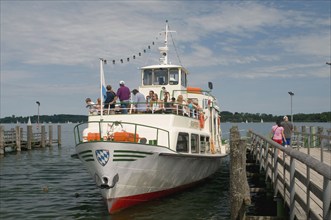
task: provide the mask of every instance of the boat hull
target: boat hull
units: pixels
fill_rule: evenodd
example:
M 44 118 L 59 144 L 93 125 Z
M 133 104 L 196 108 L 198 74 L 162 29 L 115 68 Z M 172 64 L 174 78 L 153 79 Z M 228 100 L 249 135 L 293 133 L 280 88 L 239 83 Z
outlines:
M 168 195 L 191 186 L 203 180 L 213 174 L 219 169 L 223 158 L 227 156 L 223 154 L 180 154 L 164 147 L 132 143 L 106 142 L 96 142 L 79 143 L 76 147 L 77 154 L 86 167 L 88 171 L 93 178 L 107 204 L 109 213 L 114 213 L 139 203 Z

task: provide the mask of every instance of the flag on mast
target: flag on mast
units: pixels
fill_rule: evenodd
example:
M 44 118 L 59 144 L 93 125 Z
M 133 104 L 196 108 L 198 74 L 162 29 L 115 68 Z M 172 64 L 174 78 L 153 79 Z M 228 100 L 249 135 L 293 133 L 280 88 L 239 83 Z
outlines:
M 101 107 L 101 115 L 103 115 L 103 105 L 104 101 L 106 98 L 107 97 L 106 92 L 106 88 L 105 79 L 104 75 L 103 64 L 106 64 L 106 60 L 102 58 L 100 58 L 100 91 Z

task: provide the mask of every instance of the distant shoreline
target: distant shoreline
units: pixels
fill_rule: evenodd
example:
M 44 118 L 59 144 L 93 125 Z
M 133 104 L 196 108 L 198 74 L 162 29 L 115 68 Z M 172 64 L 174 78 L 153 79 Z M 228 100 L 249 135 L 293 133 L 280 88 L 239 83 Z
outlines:
M 228 122 L 237 123 L 249 123 L 254 122 L 252 123 L 265 122 L 275 122 L 275 121 L 283 118 L 283 116 L 275 116 L 271 114 L 259 113 L 239 113 L 237 112 L 233 113 L 228 111 L 222 111 L 220 114 L 222 123 Z M 88 115 L 56 114 L 54 115 L 39 115 L 39 123 L 80 123 L 88 121 Z M 329 112 L 316 113 L 308 114 L 298 113 L 293 115 L 294 122 L 331 122 L 331 111 Z M 0 123 L 23 123 L 21 124 L 27 123 L 30 117 L 31 123 L 37 123 L 38 117 L 37 115 L 27 116 L 24 117 L 20 116 L 16 116 L 14 115 L 10 117 L 1 118 Z M 290 119 L 291 119 L 291 115 L 287 115 Z

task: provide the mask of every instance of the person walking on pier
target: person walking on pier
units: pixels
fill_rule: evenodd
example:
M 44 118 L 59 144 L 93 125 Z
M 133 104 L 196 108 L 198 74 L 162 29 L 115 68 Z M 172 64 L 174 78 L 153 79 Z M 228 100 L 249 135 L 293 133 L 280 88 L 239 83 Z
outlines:
M 281 125 L 281 124 L 280 120 L 277 120 L 276 123 L 276 125 L 272 126 L 271 135 L 272 133 L 272 140 L 276 142 L 281 145 L 282 145 L 283 139 L 285 139 L 284 130 L 284 129 Z
M 272 140 L 276 142 L 281 145 L 282 145 L 283 141 L 284 138 L 285 140 L 284 129 L 281 125 L 281 121 L 279 120 L 277 120 L 276 123 L 276 125 L 272 126 L 271 135 L 272 133 Z M 279 150 L 277 150 L 278 154 L 279 157 L 280 155 Z
M 282 121 L 281 125 L 284 129 L 285 138 L 285 142 L 283 144 L 285 147 L 290 146 L 291 142 L 291 137 L 293 130 L 293 125 L 292 123 L 288 121 L 288 117 L 286 116 L 283 117 L 283 123 Z

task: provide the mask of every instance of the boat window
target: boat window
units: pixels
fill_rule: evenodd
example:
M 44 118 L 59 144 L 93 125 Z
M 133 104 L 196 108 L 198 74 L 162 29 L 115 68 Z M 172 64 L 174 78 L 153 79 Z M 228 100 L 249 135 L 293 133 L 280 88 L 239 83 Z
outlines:
M 177 141 L 176 150 L 178 152 L 188 152 L 188 146 L 189 134 L 187 133 L 179 132 Z
M 202 108 L 204 109 L 208 108 L 208 99 L 203 99 L 202 106 L 203 104 Z
M 179 78 L 178 69 L 179 68 L 173 68 L 169 70 L 169 84 L 172 85 L 178 85 Z
M 205 152 L 206 142 L 205 138 L 207 137 L 204 136 L 200 136 L 200 152 Z
M 210 149 L 210 137 L 208 136 L 207 135 L 206 140 L 205 144 L 207 145 L 205 145 L 206 151 L 209 151 Z
M 157 85 L 164 85 L 168 84 L 168 69 L 165 69 L 161 68 L 159 69 L 154 69 L 154 83 L 152 84 Z
M 146 69 L 145 71 L 144 69 L 143 81 L 143 85 L 152 85 L 152 70 L 150 69 Z
M 198 152 L 199 144 L 199 136 L 196 134 L 191 134 L 191 151 L 192 153 L 196 153 Z
M 181 85 L 185 87 L 187 87 L 187 80 L 186 76 L 187 76 L 186 72 L 183 70 L 182 69 L 181 78 Z

